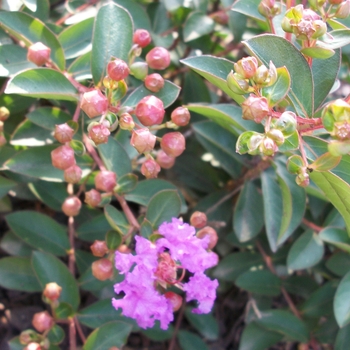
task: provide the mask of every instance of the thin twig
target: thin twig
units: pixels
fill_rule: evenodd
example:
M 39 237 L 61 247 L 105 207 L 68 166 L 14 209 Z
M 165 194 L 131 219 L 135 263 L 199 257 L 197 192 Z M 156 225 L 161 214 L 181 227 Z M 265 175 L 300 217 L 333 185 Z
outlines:
M 304 218 L 302 220 L 303 224 L 304 224 L 310 228 L 314 231 L 318 233 L 323 230 L 323 227 L 319 226 Z
M 117 194 L 114 194 L 116 198 L 121 206 L 124 213 L 125 214 L 130 225 L 138 229 L 140 228 L 140 226 L 131 210 L 126 201 L 124 197 Z

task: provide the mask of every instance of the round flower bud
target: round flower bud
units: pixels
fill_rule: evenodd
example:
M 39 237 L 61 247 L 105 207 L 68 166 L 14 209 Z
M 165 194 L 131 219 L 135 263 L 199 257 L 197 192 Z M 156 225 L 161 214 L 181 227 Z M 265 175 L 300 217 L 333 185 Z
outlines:
M 142 164 L 141 169 L 141 173 L 148 179 L 153 178 L 157 178 L 158 174 L 159 173 L 161 169 L 159 165 L 155 160 L 151 159 L 148 159 Z
M 151 43 L 152 39 L 150 34 L 147 30 L 143 29 L 138 29 L 134 32 L 133 37 L 133 42 L 142 48 L 146 47 L 147 46 Z
M 247 80 L 242 77 L 238 74 L 232 71 L 228 74 L 227 79 L 227 84 L 230 90 L 237 94 L 242 95 L 247 93 L 249 88 L 249 84 Z
M 188 109 L 183 107 L 177 107 L 171 114 L 171 119 L 173 123 L 179 126 L 184 126 L 188 124 L 190 120 L 190 113 Z
M 34 342 L 29 343 L 25 348 L 24 346 L 23 350 L 43 350 L 43 348 L 39 345 L 41 344 Z
M 177 157 L 181 155 L 185 149 L 185 139 L 183 135 L 179 132 L 172 132 L 165 134 L 162 138 L 160 145 L 162 149 L 168 156 Z
M 130 131 L 134 129 L 135 125 L 135 124 L 132 117 L 129 113 L 122 113 L 119 119 L 119 125 L 122 130 L 128 130 Z
M 197 232 L 196 236 L 201 239 L 207 236 L 209 237 L 208 249 L 213 249 L 216 245 L 218 240 L 218 236 L 216 230 L 215 231 L 212 227 L 206 226 Z
M 117 178 L 116 173 L 115 173 L 111 171 L 101 171 L 96 175 L 95 180 L 95 187 L 100 190 L 106 192 L 112 192 L 117 184 Z
M 182 304 L 182 300 L 183 301 L 181 296 L 173 292 L 166 292 L 164 295 L 170 302 L 173 308 L 173 312 L 175 312 L 179 310 Z
M 205 213 L 204 212 L 196 211 L 191 215 L 190 220 L 190 224 L 196 228 L 203 228 L 207 223 L 207 217 Z
M 259 149 L 262 154 L 266 156 L 273 156 L 276 151 L 278 151 L 278 148 L 275 142 L 275 141 L 268 137 L 265 137 L 259 146 Z
M 255 75 L 256 71 L 258 68 L 258 62 L 256 58 L 254 57 L 245 57 L 240 60 L 236 63 L 234 63 L 234 68 L 235 72 L 245 79 L 250 79 Z
M 175 158 L 167 155 L 163 150 L 160 150 L 158 151 L 156 160 L 160 167 L 164 169 L 168 169 L 172 168 L 175 163 Z
M 321 20 L 316 20 L 312 22 L 314 30 L 314 32 L 311 36 L 312 39 L 316 39 L 322 36 L 326 33 L 327 33 L 327 24 Z
M 26 330 L 22 332 L 21 333 L 19 337 L 19 342 L 23 345 L 29 344 L 37 335 L 37 333 L 33 330 Z
M 95 240 L 93 244 L 90 247 L 91 250 L 93 255 L 97 257 L 102 257 L 109 251 L 107 245 L 105 241 L 97 240 Z
M 150 95 L 141 99 L 137 105 L 135 109 L 135 114 L 141 123 L 146 126 L 151 126 L 162 123 L 164 117 L 165 111 L 163 103 L 160 99 L 152 95 Z
M 350 13 L 350 0 L 346 0 L 340 4 L 335 14 L 335 17 L 339 18 L 344 19 L 348 17 Z
M 108 142 L 108 137 L 110 134 L 110 132 L 108 128 L 102 124 L 99 124 L 92 126 L 89 130 L 88 134 L 91 139 L 97 145 Z
M 74 130 L 66 123 L 62 124 L 60 124 L 55 126 L 54 137 L 57 141 L 63 144 L 71 141 L 74 135 Z
M 7 120 L 10 115 L 10 113 L 8 109 L 6 107 L 2 106 L 1 108 L 0 106 L 0 121 L 4 121 Z
M 46 298 L 52 301 L 53 301 L 57 300 L 60 297 L 62 289 L 57 283 L 53 282 L 46 284 L 43 294 Z
M 149 152 L 153 150 L 156 142 L 156 136 L 151 133 L 148 129 L 137 129 L 139 130 L 134 130 L 133 129 L 131 138 L 130 143 L 139 153 L 144 153 Z
M 74 151 L 71 147 L 64 145 L 57 148 L 51 152 L 52 165 L 56 168 L 63 170 L 64 170 L 76 164 L 74 153 Z
M 145 79 L 148 73 L 148 64 L 145 62 L 135 62 L 131 64 L 130 68 L 130 72 L 136 79 L 143 80 Z
M 285 111 L 287 112 L 282 113 L 280 117 L 277 121 L 275 125 L 277 129 L 281 130 L 284 136 L 287 137 L 291 136 L 295 131 L 297 127 L 296 114 L 290 111 Z
M 108 75 L 111 79 L 115 81 L 119 81 L 124 79 L 129 75 L 130 71 L 130 70 L 126 62 L 118 58 L 116 58 L 108 63 L 107 66 L 107 71 Z
M 144 83 L 146 88 L 151 91 L 155 93 L 161 90 L 164 86 L 164 81 L 163 77 L 159 74 L 158 73 L 154 73 L 147 76 L 146 77 Z
M 92 207 L 94 207 L 98 206 L 101 201 L 101 195 L 97 190 L 93 189 L 92 189 L 89 191 L 85 192 L 85 203 L 86 203 Z
M 70 197 L 66 198 L 62 205 L 62 211 L 63 211 L 65 215 L 74 217 L 75 216 L 79 215 L 82 203 L 81 203 L 80 199 L 76 196 L 68 196 Z
M 128 247 L 127 245 L 123 244 L 121 244 L 118 248 L 117 250 L 121 253 L 126 254 L 130 253 L 131 251 Z
M 78 183 L 81 180 L 82 176 L 82 170 L 79 166 L 75 165 L 72 166 L 64 170 L 64 178 L 66 182 L 74 184 Z
M 48 312 L 49 311 L 42 311 L 44 312 L 39 312 L 34 314 L 32 321 L 32 323 L 34 327 L 37 331 L 41 333 L 45 331 L 50 329 L 54 324 L 54 321 L 52 317 Z
M 211 17 L 215 22 L 223 25 L 227 25 L 228 21 L 229 21 L 229 17 L 225 10 L 221 10 L 223 11 L 219 11 L 212 14 Z
M 49 61 L 50 57 L 51 49 L 42 43 L 41 42 L 37 42 L 29 47 L 28 49 L 27 56 L 28 61 L 29 61 L 37 65 L 37 66 L 41 66 Z
M 162 70 L 167 68 L 170 64 L 170 55 L 167 49 L 166 49 L 162 47 L 155 47 L 147 53 L 146 57 L 146 61 L 151 69 Z
M 111 261 L 106 258 L 102 258 L 92 263 L 92 275 L 97 279 L 103 281 L 108 279 L 112 277 L 113 275 L 113 266 Z
M 300 172 L 297 176 L 295 180 L 298 185 L 302 187 L 306 187 L 308 186 L 310 182 L 309 175 L 305 169 L 304 171 Z
M 100 90 L 94 90 L 90 91 L 83 94 L 83 97 L 81 103 L 81 109 L 87 114 L 89 118 L 93 118 L 105 113 L 107 111 L 108 107 L 108 101 L 106 97 L 102 94 Z
M 252 94 L 242 103 L 242 118 L 248 120 L 253 120 L 257 123 L 261 123 L 261 122 L 264 118 L 268 116 L 269 110 L 268 102 L 266 98 L 264 97 L 258 97 Z
M 285 139 L 283 134 L 281 130 L 277 129 L 272 129 L 267 132 L 267 136 L 273 140 L 274 140 L 277 146 L 281 146 L 284 143 Z

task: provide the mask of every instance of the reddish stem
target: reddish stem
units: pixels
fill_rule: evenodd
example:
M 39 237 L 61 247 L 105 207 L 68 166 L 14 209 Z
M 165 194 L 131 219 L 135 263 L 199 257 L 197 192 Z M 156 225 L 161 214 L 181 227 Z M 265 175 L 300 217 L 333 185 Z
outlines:
M 91 156 L 100 169 L 100 170 L 105 171 L 106 169 L 101 159 L 97 153 L 95 149 L 91 144 L 89 138 L 88 138 L 85 133 L 83 136 L 83 141 L 88 152 Z
M 303 218 L 302 222 L 307 226 L 313 230 L 318 233 L 323 230 L 323 227 L 319 226 L 304 218 Z
M 74 316 L 74 320 L 76 328 L 80 338 L 83 343 L 84 345 L 86 341 L 86 338 L 83 332 L 79 322 L 77 318 L 75 317 Z
M 114 194 L 116 198 L 121 206 L 124 213 L 125 214 L 130 225 L 137 229 L 140 229 L 140 226 L 131 210 L 126 201 L 124 197 L 117 194 Z
M 73 318 L 69 318 L 69 350 L 75 350 L 77 349 L 76 340 L 76 332 L 74 320 Z

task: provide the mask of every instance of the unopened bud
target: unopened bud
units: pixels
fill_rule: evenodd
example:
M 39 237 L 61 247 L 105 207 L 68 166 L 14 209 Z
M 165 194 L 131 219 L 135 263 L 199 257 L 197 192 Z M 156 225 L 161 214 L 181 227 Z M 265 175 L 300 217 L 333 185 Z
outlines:
M 74 184 L 78 183 L 81 180 L 82 176 L 82 170 L 79 166 L 75 165 L 72 166 L 64 170 L 64 178 L 66 182 Z
M 135 109 L 135 114 L 142 124 L 146 126 L 152 126 L 157 124 L 161 124 L 163 120 L 165 112 L 164 106 L 162 100 L 152 95 L 150 95 L 141 99 L 137 105 Z
M 152 39 L 150 34 L 147 30 L 143 29 L 138 29 L 134 32 L 133 37 L 133 42 L 142 48 L 146 47 L 147 46 L 151 43 Z
M 157 178 L 159 171 L 160 173 L 161 168 L 157 162 L 155 160 L 151 159 L 146 159 L 148 160 L 144 161 L 141 167 L 141 173 L 148 179 L 153 178 Z
M 264 118 L 268 116 L 269 112 L 268 100 L 264 97 L 258 97 L 252 94 L 242 103 L 242 118 L 248 120 L 253 120 L 257 123 L 261 123 L 261 122 Z
M 183 300 L 181 296 L 173 292 L 166 292 L 164 295 L 170 302 L 173 308 L 173 312 L 175 312 L 179 310 L 182 304 Z
M 57 148 L 51 152 L 51 156 L 52 164 L 55 167 L 59 169 L 64 170 L 76 164 L 74 153 L 74 151 L 71 147 L 64 145 Z
M 270 60 L 269 68 L 268 68 L 264 65 L 259 66 L 253 78 L 254 82 L 259 85 L 264 86 L 270 86 L 274 84 L 276 82 L 277 78 L 277 70 L 274 64 Z
M 280 13 L 280 6 L 279 6 L 275 4 L 275 0 L 262 0 L 259 5 L 258 8 L 259 13 L 263 16 L 267 18 L 271 18 L 275 16 Z
M 108 128 L 102 124 L 97 124 L 99 125 L 94 125 L 93 127 L 89 129 L 89 133 L 88 134 L 92 141 L 97 145 L 108 142 L 108 137 L 110 134 L 110 132 Z
M 163 70 L 167 68 L 170 64 L 170 56 L 169 51 L 162 47 L 155 47 L 147 53 L 146 57 L 146 61 L 148 64 L 150 68 L 158 70 Z
M 24 330 L 26 331 L 22 331 L 19 337 L 19 341 L 22 345 L 26 345 L 32 342 L 37 338 L 38 334 L 33 330 Z
M 28 49 L 27 56 L 28 61 L 29 61 L 37 65 L 37 66 L 41 66 L 49 61 L 50 57 L 51 49 L 42 43 L 41 42 L 37 42 L 29 47 Z
M 128 247 L 127 245 L 123 244 L 121 244 L 118 248 L 117 250 L 121 253 L 125 254 L 129 254 L 131 251 Z
M 48 312 L 49 311 L 42 311 L 44 312 L 39 312 L 33 315 L 32 323 L 34 327 L 37 331 L 41 333 L 45 331 L 50 329 L 54 325 L 54 321 L 52 317 Z
M 112 192 L 117 184 L 117 176 L 115 172 L 109 171 L 103 170 L 105 171 L 101 171 L 96 175 L 95 180 L 95 187 L 100 190 L 106 192 Z
M 84 93 L 81 103 L 81 109 L 87 114 L 89 118 L 93 118 L 103 114 L 107 111 L 108 107 L 108 101 L 106 97 L 102 94 L 100 90 L 94 90 Z
M 5 107 L 4 106 L 0 107 L 0 121 L 4 121 L 7 120 L 10 115 L 10 111 Z
M 277 146 L 281 146 L 284 143 L 285 139 L 283 134 L 281 130 L 277 129 L 271 129 L 267 132 L 267 136 L 273 140 L 274 140 Z
M 273 156 L 276 151 L 278 151 L 278 148 L 275 142 L 275 141 L 268 137 L 265 137 L 259 146 L 259 149 L 262 154 L 266 156 Z
M 196 211 L 191 215 L 190 220 L 190 224 L 196 228 L 203 228 L 207 223 L 207 217 L 205 213 L 204 212 Z
M 57 141 L 64 144 L 64 143 L 69 142 L 71 141 L 74 135 L 74 130 L 66 123 L 62 124 L 60 124 L 55 126 L 54 137 Z
M 302 187 L 306 187 L 308 186 L 310 182 L 309 175 L 305 170 L 298 174 L 295 180 L 298 185 Z
M 148 129 L 137 129 L 139 130 L 134 130 L 133 129 L 131 138 L 130 143 L 139 153 L 144 153 L 149 152 L 153 150 L 156 142 L 156 136 L 151 133 Z
M 235 72 L 234 74 L 232 70 L 228 75 L 227 78 L 227 84 L 230 89 L 231 90 L 235 93 L 241 95 L 245 94 L 247 93 L 249 89 L 249 82 Z
M 327 33 L 327 24 L 321 20 L 316 20 L 312 22 L 314 23 L 313 24 L 314 32 L 311 37 L 312 39 L 316 39 L 322 36 L 326 33 Z
M 43 294 L 46 298 L 52 301 L 55 301 L 60 297 L 62 289 L 57 283 L 53 282 L 46 284 Z
M 122 113 L 119 119 L 119 125 L 122 130 L 128 130 L 130 131 L 134 129 L 135 125 L 135 124 L 132 117 L 129 113 Z
M 75 216 L 79 215 L 82 203 L 81 203 L 80 199 L 76 196 L 69 196 L 71 197 L 66 198 L 62 205 L 62 211 L 63 211 L 65 215 L 74 217 Z
M 130 72 L 136 79 L 143 80 L 145 79 L 148 73 L 148 64 L 145 62 L 141 62 L 135 62 L 131 64 L 130 68 Z
M 93 244 L 90 247 L 91 250 L 93 255 L 97 257 L 102 257 L 109 251 L 107 245 L 105 241 L 97 240 L 95 240 Z
M 164 81 L 163 77 L 159 74 L 158 73 L 154 73 L 149 75 L 145 78 L 145 79 L 144 83 L 146 88 L 151 91 L 155 93 L 161 90 L 164 86 Z
M 112 277 L 113 275 L 113 266 L 111 261 L 106 258 L 102 258 L 92 263 L 92 275 L 97 279 L 103 281 L 108 279 Z
M 225 25 L 228 23 L 229 19 L 229 17 L 225 10 L 221 10 L 223 11 L 219 11 L 212 14 L 211 17 L 215 22 L 220 24 Z
M 90 189 L 92 190 L 85 192 L 85 203 L 86 203 L 92 207 L 94 207 L 98 206 L 101 201 L 101 193 L 94 189 Z
M 208 249 L 213 249 L 216 245 L 218 240 L 218 236 L 216 230 L 209 226 L 206 226 L 197 232 L 196 236 L 201 239 L 208 237 Z
M 335 14 L 335 17 L 339 18 L 344 19 L 348 17 L 350 13 L 350 0 L 344 0 L 339 6 Z
M 115 81 L 119 81 L 124 79 L 129 75 L 130 71 L 130 70 L 126 62 L 118 58 L 116 58 L 108 63 L 107 66 L 107 71 L 108 75 L 111 79 Z
M 175 163 L 175 158 L 167 155 L 163 150 L 159 150 L 157 154 L 156 162 L 161 166 L 160 167 L 164 169 L 169 169 L 173 167 Z
M 258 62 L 256 58 L 254 57 L 245 57 L 238 61 L 239 62 L 234 63 L 234 68 L 235 72 L 243 78 L 246 79 L 251 79 L 255 74 L 258 68 Z
M 162 139 L 160 145 L 163 151 L 169 156 L 173 157 L 177 157 L 181 155 L 185 149 L 185 139 L 183 135 L 179 132 L 171 132 L 166 134 L 162 137 Z
M 184 126 L 188 124 L 190 120 L 190 113 L 188 109 L 183 107 L 177 107 L 171 114 L 171 119 L 173 123 L 179 126 Z
M 284 136 L 287 137 L 291 136 L 295 131 L 297 127 L 297 125 L 296 114 L 290 111 L 287 111 L 282 113 L 280 117 L 277 121 L 275 125 L 277 129 L 281 130 Z

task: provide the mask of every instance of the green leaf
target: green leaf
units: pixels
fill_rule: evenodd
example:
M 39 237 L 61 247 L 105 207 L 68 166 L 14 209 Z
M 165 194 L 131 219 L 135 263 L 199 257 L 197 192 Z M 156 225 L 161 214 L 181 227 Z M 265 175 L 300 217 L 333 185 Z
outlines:
M 118 184 L 117 193 L 122 194 L 127 193 L 133 190 L 136 186 L 138 181 L 138 177 L 134 174 L 131 173 L 123 175 L 121 178 L 118 179 Z
M 111 227 L 104 214 L 102 214 L 82 223 L 77 229 L 77 234 L 79 238 L 85 241 L 91 242 L 95 240 L 104 240 L 107 232 Z
M 340 328 L 337 334 L 337 335 L 334 346 L 334 350 L 346 350 L 348 347 L 350 340 L 350 325 L 347 325 L 347 326 Z
M 58 326 L 60 325 L 55 324 L 50 330 L 47 335 L 48 339 L 49 339 L 50 343 L 54 344 L 58 344 L 62 342 L 65 337 L 65 332 L 62 327 Z
M 169 107 L 178 98 L 180 91 L 180 87 L 177 85 L 167 80 L 165 80 L 163 88 L 157 93 L 153 93 L 149 90 L 143 84 L 136 88 L 123 102 L 122 106 L 135 107 L 142 98 L 146 96 L 153 95 L 160 99 L 163 103 L 165 108 Z
M 339 228 L 332 227 L 328 227 L 324 229 L 319 233 L 319 236 L 321 240 L 331 244 L 342 250 L 348 252 L 346 253 L 350 253 L 350 240 L 349 236 L 346 231 L 343 230 Z
M 15 234 L 10 231 L 6 232 L 8 233 L 5 233 L 0 242 L 0 248 L 6 252 L 11 255 L 17 256 L 30 257 L 33 250 L 32 247 L 28 245 L 23 241 L 19 239 L 18 238 Z
M 9 179 L 2 176 L 0 176 L 0 198 L 4 197 L 9 191 L 17 185 L 18 184 L 14 181 Z
M 322 241 L 317 234 L 309 230 L 308 230 L 299 237 L 293 244 L 288 254 L 287 261 L 287 265 L 289 269 L 294 270 L 299 270 L 306 269 L 315 265 L 322 260 L 324 253 L 324 246 Z
M 266 21 L 266 18 L 261 15 L 258 10 L 258 5 L 260 4 L 260 0 L 239 0 L 235 1 L 231 9 L 233 11 L 241 13 L 249 17 L 251 17 L 258 20 L 265 21 Z
M 119 321 L 113 321 L 115 322 L 110 322 L 94 330 L 88 337 L 83 347 L 83 350 L 104 350 L 108 349 L 113 346 L 121 347 L 125 344 L 132 329 L 131 325 L 127 323 Z
M 219 328 L 218 321 L 214 318 L 212 314 L 196 314 L 191 311 L 191 308 L 186 308 L 185 313 L 186 317 L 193 327 L 205 338 L 209 340 L 217 340 L 219 336 Z
M 177 191 L 173 190 L 163 190 L 154 195 L 149 202 L 146 213 L 146 218 L 152 225 L 154 229 L 158 229 L 159 225 L 165 222 L 169 222 L 174 216 L 175 218 L 179 215 L 181 207 L 181 200 L 179 195 Z
M 118 178 L 124 175 L 132 172 L 131 162 L 129 157 L 127 153 L 120 143 L 110 136 L 108 139 L 108 143 L 104 144 L 100 144 L 98 147 L 99 152 L 104 163 L 107 169 L 116 173 Z
M 111 227 L 121 234 L 121 235 L 125 235 L 128 231 L 130 225 L 129 224 L 124 214 L 111 205 L 105 205 L 104 210 L 105 216 Z
M 22 12 L 16 12 L 0 11 L 0 26 L 16 38 L 22 41 L 28 46 L 37 42 L 41 42 L 51 48 L 51 59 L 58 67 L 62 72 L 65 68 L 65 60 L 63 50 L 55 34 L 39 20 L 34 18 L 33 17 Z
M 327 35 L 322 36 L 322 41 L 318 41 L 317 43 L 319 46 L 323 46 L 326 48 L 331 49 L 335 49 L 343 47 L 349 44 L 350 44 L 350 29 L 346 28 L 348 29 L 339 29 L 328 32 Z
M 33 247 L 60 256 L 65 256 L 70 247 L 66 230 L 55 221 L 48 216 L 37 212 L 27 210 L 29 211 L 20 211 L 9 214 L 5 217 L 8 224 L 12 231 L 24 241 Z
M 92 34 L 93 28 L 94 18 L 89 18 L 68 27 L 59 34 L 58 38 L 63 48 L 65 55 L 66 59 L 70 59 L 78 57 L 90 51 L 92 46 L 91 45 Z
M 6 257 L 1 259 L 0 260 L 0 285 L 4 288 L 21 291 L 30 292 L 38 292 L 43 291 L 34 272 L 30 263 L 30 259 L 26 257 Z
M 154 341 L 160 342 L 171 339 L 174 333 L 174 327 L 170 324 L 169 328 L 166 330 L 161 329 L 159 321 L 156 321 L 154 326 L 151 328 L 143 330 L 141 330 L 141 333 L 145 335 L 148 338 Z
M 336 292 L 334 299 L 334 314 L 339 327 L 343 327 L 350 323 L 350 271 L 341 280 Z
M 113 230 L 111 230 L 107 232 L 105 241 L 109 250 L 114 251 L 122 244 L 122 239 L 123 239 L 122 235 L 118 232 Z
M 284 99 L 288 92 L 289 92 L 291 84 L 291 78 L 289 73 L 286 67 L 279 67 L 281 68 L 277 68 L 277 79 L 275 83 L 271 86 L 266 87 L 262 89 L 262 95 L 266 97 L 268 100 L 270 108 L 274 106 Z
M 106 66 L 113 56 L 128 62 L 128 54 L 132 46 L 133 28 L 132 20 L 128 12 L 123 8 L 111 2 L 100 8 L 96 17 L 94 27 L 92 45 L 91 66 L 93 78 L 95 85 L 99 84 L 106 74 Z
M 277 332 L 283 335 L 287 339 L 298 341 L 305 343 L 307 343 L 309 338 L 309 333 L 307 328 L 304 322 L 292 314 L 288 311 L 282 310 L 271 310 L 268 312 L 262 312 L 262 318 L 257 319 L 256 322 L 258 325 L 271 331 Z
M 320 172 L 322 172 L 330 170 L 337 166 L 341 160 L 341 156 L 336 157 L 331 154 L 329 152 L 325 153 L 316 159 L 312 164 L 308 165 L 308 169 L 311 169 Z
M 167 10 L 167 11 L 172 12 L 176 11 L 178 9 L 183 6 L 184 6 L 184 0 L 164 0 L 164 4 Z
M 79 99 L 77 90 L 63 74 L 55 70 L 47 68 L 36 68 L 20 72 L 12 78 L 9 81 L 5 90 L 5 93 L 10 94 L 15 94 L 32 97 L 49 99 L 62 100 L 76 101 Z
M 268 34 L 264 34 L 252 38 L 244 42 L 244 43 L 250 52 L 255 55 L 268 67 L 271 60 L 277 68 L 285 66 L 290 74 L 291 80 L 291 87 L 288 94 L 298 114 L 306 117 L 310 117 L 313 115 L 314 97 L 313 82 L 310 68 L 305 59 L 296 47 L 284 38 Z
M 178 334 L 178 339 L 182 350 L 199 350 L 197 349 L 205 350 L 209 350 L 209 349 L 205 342 L 197 335 L 193 333 L 188 331 L 180 330 Z
M 92 79 L 91 68 L 91 52 L 89 52 L 79 57 L 75 60 L 74 60 L 68 68 L 68 73 L 72 74 L 72 77 L 79 82 L 88 79 Z
M 78 286 L 75 279 L 70 272 L 65 264 L 53 255 L 49 253 L 35 251 L 32 256 L 32 265 L 35 272 L 38 278 L 43 289 L 47 283 L 55 282 L 62 287 L 62 291 L 60 296 L 59 301 L 65 302 L 73 307 L 74 311 L 78 308 L 80 300 L 79 295 L 79 291 Z
M 92 271 L 91 264 L 90 267 L 78 278 L 79 287 L 81 290 L 88 291 L 93 293 L 97 293 L 97 298 L 103 298 L 110 297 L 114 296 L 113 288 L 113 284 L 116 282 L 109 279 L 102 281 L 98 280 L 93 276 Z M 113 279 L 115 278 L 114 276 Z
M 326 262 L 326 266 L 330 271 L 336 275 L 341 277 L 345 275 L 349 270 L 350 272 L 350 256 L 348 253 L 342 252 L 335 252 Z
M 153 233 L 153 228 L 151 223 L 146 219 L 144 219 L 141 224 L 140 231 L 141 236 L 146 238 L 149 239 L 149 238 Z
M 234 209 L 233 228 L 239 242 L 245 242 L 250 240 L 258 235 L 262 229 L 264 222 L 263 210 L 256 211 L 256 208 L 263 208 L 263 199 L 260 193 L 256 187 L 251 181 L 246 181 L 240 193 L 238 198 Z
M 247 271 L 239 276 L 236 280 L 235 283 L 237 286 L 252 293 L 260 294 L 270 296 L 278 296 L 280 293 L 281 281 L 278 277 L 268 270 L 256 270 L 252 271 Z
M 317 47 L 309 47 L 301 49 L 300 52 L 309 57 L 319 59 L 327 59 L 331 57 L 335 54 L 335 51 L 332 49 L 320 47 L 315 46 Z
M 55 125 L 65 123 L 72 119 L 70 115 L 62 110 L 56 107 L 39 107 L 27 114 L 26 117 L 32 122 L 41 127 L 51 131 L 55 130 Z
M 184 24 L 183 33 L 183 39 L 185 43 L 199 38 L 203 36 L 211 33 L 214 29 L 215 24 L 214 20 L 203 13 L 198 11 L 195 11 L 190 13 L 186 20 Z
M 240 104 L 245 100 L 244 96 L 236 94 L 230 90 L 226 82 L 227 76 L 233 68 L 233 62 L 227 60 L 223 58 L 219 58 L 211 56 L 202 55 L 197 57 L 190 57 L 180 61 L 182 63 L 190 68 L 202 76 L 211 83 L 219 88 L 232 98 L 239 104 Z
M 319 287 L 317 283 L 312 279 L 311 279 L 309 275 L 304 275 L 296 276 L 298 275 L 293 275 L 283 280 L 282 279 L 282 284 L 289 293 L 299 296 L 305 299 L 308 299 L 311 293 L 317 289 Z

